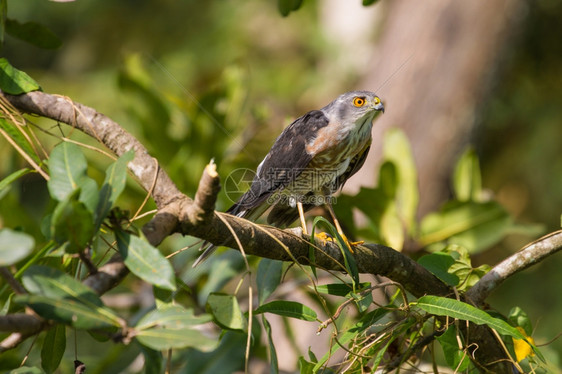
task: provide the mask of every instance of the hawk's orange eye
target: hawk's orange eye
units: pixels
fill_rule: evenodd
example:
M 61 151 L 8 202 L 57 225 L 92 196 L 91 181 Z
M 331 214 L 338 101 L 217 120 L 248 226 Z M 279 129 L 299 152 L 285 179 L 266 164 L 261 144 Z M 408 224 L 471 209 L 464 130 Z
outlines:
M 353 102 L 354 106 L 358 107 L 362 107 L 365 103 L 365 99 L 361 97 L 355 97 Z

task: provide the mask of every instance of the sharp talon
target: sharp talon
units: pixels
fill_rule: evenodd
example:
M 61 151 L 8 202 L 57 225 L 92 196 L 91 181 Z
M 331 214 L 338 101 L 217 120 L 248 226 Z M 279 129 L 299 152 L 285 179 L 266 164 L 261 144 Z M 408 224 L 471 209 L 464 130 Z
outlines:
M 336 239 L 325 232 L 320 232 L 322 233 L 315 234 L 315 238 L 323 242 L 324 243 L 328 241 L 333 242 L 337 241 L 336 240 Z M 343 239 L 351 253 L 354 253 L 352 246 L 360 245 L 364 244 L 364 241 L 350 242 L 344 234 L 340 233 Z

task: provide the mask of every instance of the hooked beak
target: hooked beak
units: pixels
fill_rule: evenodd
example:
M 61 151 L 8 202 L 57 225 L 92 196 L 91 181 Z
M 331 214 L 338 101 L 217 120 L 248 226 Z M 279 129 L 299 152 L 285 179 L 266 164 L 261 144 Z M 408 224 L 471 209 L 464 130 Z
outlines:
M 376 98 L 375 101 L 375 105 L 373 107 L 375 110 L 380 111 L 383 113 L 384 113 L 385 109 L 383 104 L 382 101 L 381 102 L 379 98 Z

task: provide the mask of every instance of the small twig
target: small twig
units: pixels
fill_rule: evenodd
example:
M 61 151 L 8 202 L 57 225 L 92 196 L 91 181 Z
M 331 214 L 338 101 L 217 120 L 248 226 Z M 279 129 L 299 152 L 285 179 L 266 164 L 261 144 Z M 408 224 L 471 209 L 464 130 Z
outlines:
M 0 274 L 6 281 L 9 284 L 13 291 L 17 294 L 26 294 L 27 292 L 24 288 L 14 277 L 10 271 L 7 267 L 0 267 Z
M 515 274 L 543 260 L 547 257 L 562 249 L 562 229 L 544 236 L 529 244 L 516 253 L 501 262 L 481 278 L 466 294 L 467 299 L 477 306 L 481 306 L 489 295 L 505 280 Z
M 86 252 L 90 250 L 89 246 L 88 248 L 87 248 L 83 251 L 81 251 L 78 253 L 81 260 L 87 268 L 90 275 L 95 275 L 98 271 L 97 267 L 95 265 L 91 260 L 89 256 Z

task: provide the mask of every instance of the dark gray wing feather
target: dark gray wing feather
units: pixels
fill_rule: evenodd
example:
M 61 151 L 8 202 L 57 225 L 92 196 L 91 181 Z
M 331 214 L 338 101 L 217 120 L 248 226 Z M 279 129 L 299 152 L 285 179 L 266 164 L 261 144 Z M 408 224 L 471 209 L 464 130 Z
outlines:
M 281 133 L 259 167 L 249 190 L 232 206 L 226 212 L 243 218 L 257 219 L 267 208 L 267 199 L 280 189 L 291 183 L 310 162 L 314 156 L 306 151 L 306 146 L 317 134 L 319 129 L 328 125 L 329 121 L 322 111 L 316 110 L 307 113 L 294 121 Z M 289 225 L 298 217 L 298 213 L 295 209 L 288 206 L 283 206 L 278 209 L 279 217 L 275 223 L 268 217 L 269 222 L 284 226 Z M 218 247 L 206 242 L 200 248 L 204 251 L 194 263 L 192 267 L 195 267 L 211 254 Z M 306 205 L 304 209 L 309 210 L 313 205 Z

